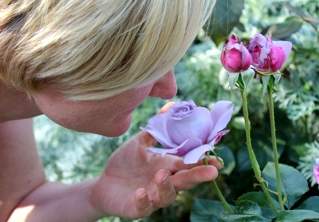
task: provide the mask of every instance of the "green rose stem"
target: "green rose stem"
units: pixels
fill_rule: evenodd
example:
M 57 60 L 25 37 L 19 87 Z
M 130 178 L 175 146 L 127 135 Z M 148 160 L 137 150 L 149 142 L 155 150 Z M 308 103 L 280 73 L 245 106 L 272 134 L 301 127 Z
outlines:
M 222 204 L 225 210 L 230 213 L 233 213 L 233 209 L 232 208 L 228 203 L 223 195 L 216 182 L 214 181 L 212 181 L 212 183 L 213 187 L 216 192 L 218 197 Z M 208 158 L 206 158 L 204 159 L 205 165 L 208 165 Z
M 276 136 L 275 118 L 274 111 L 273 92 L 273 86 L 274 80 L 272 76 L 271 78 L 268 87 L 268 106 L 270 118 L 271 133 L 271 137 L 273 150 L 273 157 L 275 165 L 276 179 L 276 188 L 278 196 L 279 203 L 282 210 L 284 210 L 284 204 L 281 187 L 282 187 L 282 182 L 279 167 L 279 156 L 277 147 Z
M 261 187 L 267 200 L 269 207 L 276 211 L 276 209 L 274 205 L 269 191 L 266 185 L 264 180 L 261 175 L 261 170 L 252 147 L 251 136 L 251 126 L 249 118 L 248 108 L 247 95 L 246 88 L 240 74 L 240 77 L 237 83 L 238 83 L 241 94 L 243 106 L 243 111 L 245 123 L 246 141 L 248 153 L 255 176 Z

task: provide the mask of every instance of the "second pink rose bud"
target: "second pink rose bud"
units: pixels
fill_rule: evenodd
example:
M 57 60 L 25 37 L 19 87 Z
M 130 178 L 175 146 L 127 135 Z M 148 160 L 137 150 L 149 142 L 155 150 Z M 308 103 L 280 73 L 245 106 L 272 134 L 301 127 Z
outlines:
M 287 41 L 274 41 L 269 37 L 264 36 L 261 34 L 256 34 L 251 40 L 249 44 L 249 50 L 252 56 L 253 60 L 253 65 L 256 70 L 261 73 L 266 74 L 270 74 L 279 71 L 287 60 L 292 48 L 291 42 Z

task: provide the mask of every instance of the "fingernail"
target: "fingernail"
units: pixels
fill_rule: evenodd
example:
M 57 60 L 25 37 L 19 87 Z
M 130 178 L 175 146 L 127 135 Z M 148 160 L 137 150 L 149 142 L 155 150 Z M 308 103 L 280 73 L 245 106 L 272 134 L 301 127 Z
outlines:
M 137 195 L 139 199 L 144 199 L 146 195 L 146 192 L 142 189 L 141 189 L 137 191 Z
M 175 102 L 168 100 L 166 104 L 160 109 L 160 113 L 163 113 L 168 111 L 171 107 L 172 105 L 173 107 L 174 103 Z
M 167 174 L 166 174 L 163 176 L 162 177 L 160 181 L 160 183 L 164 184 L 167 183 L 169 175 Z
M 217 158 L 217 159 L 221 165 L 220 168 L 220 169 L 224 168 L 224 160 L 222 158 L 218 157 Z

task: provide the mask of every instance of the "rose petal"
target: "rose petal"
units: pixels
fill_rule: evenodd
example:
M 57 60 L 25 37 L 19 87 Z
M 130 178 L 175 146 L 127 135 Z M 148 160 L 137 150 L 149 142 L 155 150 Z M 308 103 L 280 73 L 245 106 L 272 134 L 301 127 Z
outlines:
M 285 60 L 287 59 L 292 49 L 292 43 L 288 41 L 273 41 L 273 45 L 278 46 L 276 47 L 280 47 L 284 50 L 285 54 Z
M 155 147 L 154 147 L 147 148 L 147 151 L 149 151 L 153 153 L 162 155 L 163 156 L 167 154 L 172 150 L 174 149 L 168 149 Z
M 247 48 L 242 44 L 241 45 L 242 58 L 241 71 L 245 71 L 246 70 L 251 66 L 252 62 L 252 57 Z
M 220 59 L 224 67 L 228 72 L 235 73 L 239 73 L 239 72 L 247 70 L 250 66 L 252 62 L 252 57 L 247 48 L 240 41 L 238 37 L 234 35 L 231 35 L 223 48 Z
M 230 130 L 223 130 L 219 132 L 216 134 L 216 135 L 210 143 L 210 144 L 214 145 L 218 144 L 223 137 L 224 135 L 228 134 Z
M 268 70 L 268 65 L 267 64 L 269 63 L 267 59 L 270 52 L 271 51 L 272 43 L 271 39 L 266 37 L 259 33 L 257 33 L 250 41 L 248 48 L 248 49 L 252 55 L 253 66 L 259 71 L 263 71 Z
M 221 131 L 226 127 L 230 120 L 232 116 L 233 112 L 233 106 L 232 102 L 228 101 L 218 101 L 213 107 L 211 112 L 211 116 L 213 123 L 213 129 L 210 134 L 208 138 L 208 141 L 211 141 L 215 137 L 217 133 Z
M 177 120 L 170 117 L 167 121 L 167 131 L 171 139 L 174 143 L 179 144 L 183 142 L 188 139 L 199 139 L 203 143 L 206 141 L 208 136 L 211 131 L 212 127 L 212 122 L 209 110 L 203 107 L 196 107 L 190 115 L 183 119 Z
M 167 121 L 168 113 L 161 113 L 157 115 L 150 119 L 146 127 L 141 129 L 151 134 L 155 139 L 157 141 L 163 146 L 166 148 L 173 148 L 177 146 L 170 138 L 170 137 L 167 131 Z
M 257 33 L 251 40 L 248 47 L 249 51 L 254 52 L 257 48 L 259 52 L 258 56 L 261 61 L 262 61 L 267 58 L 268 53 L 270 52 L 271 46 L 271 40 L 262 35 L 263 34 Z
M 200 146 L 196 148 L 189 152 L 185 155 L 183 160 L 185 164 L 192 164 L 196 163 L 200 160 L 201 160 L 205 153 L 210 150 L 212 149 L 210 145 L 206 144 L 201 146 Z
M 232 34 L 229 38 L 227 44 L 233 44 L 241 42 L 240 41 L 238 37 L 234 34 Z
M 231 72 L 238 72 L 241 70 L 242 60 L 242 52 L 234 48 L 224 53 L 223 64 L 225 68 L 225 69 Z
M 271 62 L 270 63 L 271 72 L 275 72 L 281 69 L 283 65 L 285 62 L 286 58 L 285 53 L 283 48 L 277 46 L 273 46 L 270 53 Z
M 184 145 L 182 145 L 177 148 L 177 152 L 176 155 L 180 156 L 184 156 L 184 155 L 192 150 L 197 147 L 202 145 L 203 144 L 201 140 L 200 139 L 190 138 L 191 139 L 187 139 L 183 144 Z
M 175 148 L 171 148 L 169 149 L 153 147 L 148 148 L 151 152 L 164 155 L 167 154 L 173 154 L 179 156 L 183 156 L 188 152 L 198 146 L 202 145 L 202 142 L 198 139 L 188 139 L 185 141 L 177 147 Z

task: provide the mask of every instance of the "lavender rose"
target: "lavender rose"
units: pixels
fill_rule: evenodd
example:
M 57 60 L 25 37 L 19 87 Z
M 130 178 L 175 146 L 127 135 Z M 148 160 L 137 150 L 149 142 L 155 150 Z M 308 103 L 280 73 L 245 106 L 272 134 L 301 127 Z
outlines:
M 146 127 L 143 129 L 149 133 L 161 144 L 163 148 L 153 147 L 148 149 L 152 152 L 163 155 L 170 154 L 183 157 L 184 163 L 189 164 L 195 163 L 202 159 L 206 151 L 212 150 L 214 145 L 218 143 L 223 136 L 228 132 L 228 130 L 224 130 L 232 116 L 233 110 L 233 104 L 229 101 L 220 101 L 216 103 L 211 111 L 204 107 L 199 107 L 192 101 L 188 102 L 183 102 L 175 103 L 167 112 L 159 114 L 150 119 Z

